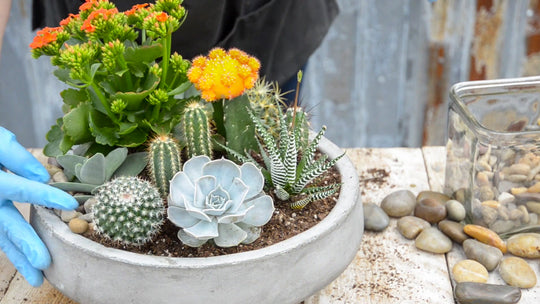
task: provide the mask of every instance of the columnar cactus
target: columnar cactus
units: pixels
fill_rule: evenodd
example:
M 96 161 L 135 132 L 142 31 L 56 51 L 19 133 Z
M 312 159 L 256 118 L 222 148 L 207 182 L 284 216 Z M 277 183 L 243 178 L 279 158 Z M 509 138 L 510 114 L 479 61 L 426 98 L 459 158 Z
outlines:
M 181 164 L 181 156 L 180 149 L 175 139 L 167 135 L 160 135 L 149 141 L 148 152 L 148 165 L 150 178 L 159 190 L 162 197 L 166 197 L 168 195 L 169 183 L 173 176 L 180 170 Z
M 158 191 L 152 184 L 137 177 L 119 177 L 108 182 L 103 185 L 98 187 L 95 194 L 96 203 L 93 208 L 94 217 L 94 221 L 97 232 L 110 239 L 129 245 L 142 245 L 151 240 L 154 235 L 159 232 L 160 228 L 164 221 L 165 207 Z
M 187 153 L 188 159 L 198 155 L 204 155 L 212 157 L 211 130 L 210 131 L 209 119 L 203 106 L 197 102 L 193 102 L 186 107 L 183 120 L 183 130 L 187 146 Z

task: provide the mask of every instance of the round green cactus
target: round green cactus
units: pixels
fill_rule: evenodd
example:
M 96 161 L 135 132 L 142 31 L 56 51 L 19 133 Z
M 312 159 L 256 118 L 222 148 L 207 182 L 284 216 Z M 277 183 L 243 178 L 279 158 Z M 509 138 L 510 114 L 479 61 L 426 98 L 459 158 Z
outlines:
M 137 177 L 120 177 L 106 183 L 95 190 L 95 195 L 96 203 L 93 208 L 94 217 L 94 221 L 97 232 L 115 241 L 130 245 L 142 245 L 149 241 L 159 230 L 164 221 L 165 210 L 163 202 L 157 189 L 150 183 Z

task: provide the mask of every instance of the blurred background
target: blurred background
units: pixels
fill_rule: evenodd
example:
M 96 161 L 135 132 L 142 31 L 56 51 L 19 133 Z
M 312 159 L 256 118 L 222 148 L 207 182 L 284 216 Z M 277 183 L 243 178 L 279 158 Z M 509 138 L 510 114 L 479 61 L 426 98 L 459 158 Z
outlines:
M 313 128 L 317 130 L 324 124 L 328 127 L 326 137 L 342 147 L 413 147 L 444 144 L 449 90 L 453 84 L 464 81 L 540 75 L 540 0 L 439 0 L 433 3 L 426 0 L 338 0 L 340 11 L 322 45 L 310 59 L 304 78 L 302 105 L 310 112 Z M 62 113 L 59 93 L 64 87 L 53 75 L 48 58 L 32 59 L 28 46 L 36 32 L 31 32 L 31 0 L 13 0 L 10 19 L 5 35 L 0 65 L 0 124 L 14 132 L 21 143 L 28 147 L 43 147 L 46 143 L 45 134 Z

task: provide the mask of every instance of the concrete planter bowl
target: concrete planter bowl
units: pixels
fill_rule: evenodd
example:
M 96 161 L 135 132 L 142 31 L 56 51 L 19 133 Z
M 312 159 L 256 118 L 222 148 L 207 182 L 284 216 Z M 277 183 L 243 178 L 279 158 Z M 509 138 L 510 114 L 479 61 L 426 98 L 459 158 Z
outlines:
M 296 304 L 325 287 L 341 274 L 353 259 L 360 245 L 363 232 L 363 212 L 356 171 L 349 158 L 343 157 L 337 164 L 343 183 L 337 204 L 328 216 L 314 227 L 289 239 L 262 249 L 222 256 L 203 258 L 175 258 L 143 255 L 106 247 L 74 233 L 50 210 L 36 206 L 31 209 L 31 223 L 50 251 L 54 263 L 44 272 L 48 281 L 62 293 L 74 300 L 84 304 L 103 303 L 263 303 Z M 337 157 L 343 151 L 323 137 L 319 149 L 331 158 Z

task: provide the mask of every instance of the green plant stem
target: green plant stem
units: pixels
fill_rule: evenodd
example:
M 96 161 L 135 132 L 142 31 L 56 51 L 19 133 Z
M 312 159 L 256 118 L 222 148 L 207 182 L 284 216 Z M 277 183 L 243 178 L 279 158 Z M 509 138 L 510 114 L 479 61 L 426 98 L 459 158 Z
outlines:
M 224 112 L 224 100 L 222 99 L 220 100 L 212 103 L 213 107 L 213 118 L 216 128 L 217 133 L 221 135 L 225 138 L 226 138 L 226 131 L 224 125 L 224 118 L 223 120 Z
M 162 60 L 162 78 L 160 84 L 160 88 L 165 88 L 167 78 L 168 68 L 170 58 L 171 46 L 171 34 L 169 33 L 168 35 L 162 38 L 163 51 Z
M 118 124 L 119 122 L 117 118 L 110 108 L 106 98 L 105 97 L 102 93 L 98 86 L 92 81 L 90 84 L 90 85 L 96 94 L 101 103 L 104 107 L 107 113 L 107 114 L 110 118 L 114 122 Z
M 125 74 L 127 74 L 127 78 L 126 78 L 130 92 L 133 88 L 133 83 L 132 78 L 124 58 L 125 57 L 121 56 L 119 62 L 120 65 L 122 69 L 125 69 L 129 71 Z
M 152 122 L 157 120 L 158 116 L 159 116 L 161 103 L 158 103 L 158 104 L 154 106 L 152 113 L 151 122 L 152 120 Z

